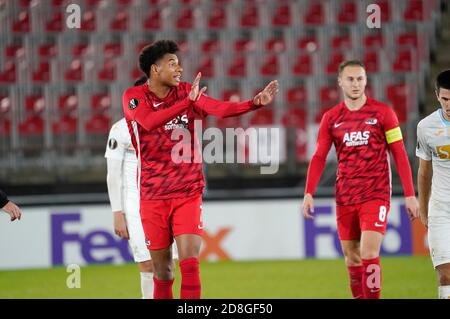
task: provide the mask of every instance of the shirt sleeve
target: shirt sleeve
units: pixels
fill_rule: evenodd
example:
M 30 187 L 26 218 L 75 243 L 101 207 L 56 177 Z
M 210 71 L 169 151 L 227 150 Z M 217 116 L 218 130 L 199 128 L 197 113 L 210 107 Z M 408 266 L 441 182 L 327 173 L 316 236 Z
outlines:
M 422 126 L 420 122 L 417 127 L 417 141 L 416 150 L 415 152 L 417 157 L 427 161 L 431 161 L 432 159 L 432 150 L 431 148 L 426 141 L 425 128 Z
M 106 147 L 105 158 L 109 159 L 113 159 L 123 161 L 125 156 L 126 147 L 123 134 L 129 132 L 123 132 L 123 128 L 120 127 L 119 124 L 115 124 L 111 129 L 109 133 L 107 145 Z
M 384 116 L 383 127 L 387 144 L 390 144 L 403 140 L 402 134 L 398 119 L 396 114 L 392 108 L 388 107 L 386 107 L 386 111 Z
M 316 147 L 315 151 L 311 159 L 308 167 L 306 183 L 305 192 L 314 195 L 315 190 L 322 174 L 324 169 L 327 157 L 332 144 L 332 139 L 331 135 L 329 131 L 329 116 L 326 112 L 322 118 L 320 125 Z
M 9 201 L 7 196 L 6 193 L 4 193 L 0 188 L 0 208 L 3 208 Z
M 187 96 L 168 108 L 156 111 L 152 109 L 152 106 L 147 105 L 146 98 L 141 94 L 137 94 L 135 89 L 131 88 L 124 92 L 122 99 L 124 115 L 129 120 L 135 121 L 147 131 L 151 131 L 165 124 L 172 119 L 183 112 L 191 106 L 192 102 Z

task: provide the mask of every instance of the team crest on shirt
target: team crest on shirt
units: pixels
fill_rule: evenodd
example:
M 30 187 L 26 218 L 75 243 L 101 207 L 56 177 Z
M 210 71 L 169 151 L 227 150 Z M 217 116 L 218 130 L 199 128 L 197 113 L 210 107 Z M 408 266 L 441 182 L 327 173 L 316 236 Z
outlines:
M 109 139 L 108 143 L 108 147 L 112 150 L 116 149 L 118 145 L 117 141 L 113 138 L 112 138 L 110 139 Z
M 134 98 L 132 98 L 129 102 L 129 107 L 132 111 L 134 109 L 138 106 L 139 102 L 138 99 Z
M 373 125 L 377 124 L 377 119 L 375 118 L 371 118 L 367 119 L 365 123 L 369 125 Z

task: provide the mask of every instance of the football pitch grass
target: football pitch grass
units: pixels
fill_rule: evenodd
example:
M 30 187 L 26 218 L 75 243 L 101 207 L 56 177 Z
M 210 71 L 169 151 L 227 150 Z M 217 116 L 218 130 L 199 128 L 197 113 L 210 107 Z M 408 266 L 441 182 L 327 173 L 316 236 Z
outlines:
M 238 262 L 234 261 L 201 262 L 200 269 L 202 284 L 202 298 L 231 298 L 264 299 L 268 298 L 283 299 L 351 298 L 346 270 L 343 259 L 329 260 L 305 259 L 307 260 Z M 97 299 L 110 298 L 140 298 L 140 277 L 136 264 L 125 265 L 96 265 L 81 267 L 80 288 L 67 289 L 66 280 L 70 275 L 63 266 L 58 268 L 8 271 L 0 271 L 0 298 L 93 298 Z M 382 299 L 398 298 L 402 299 L 437 298 L 437 290 L 436 277 L 429 257 L 417 256 L 413 257 L 382 257 L 381 262 L 383 274 Z M 177 264 L 174 285 L 174 297 L 178 299 L 181 278 Z

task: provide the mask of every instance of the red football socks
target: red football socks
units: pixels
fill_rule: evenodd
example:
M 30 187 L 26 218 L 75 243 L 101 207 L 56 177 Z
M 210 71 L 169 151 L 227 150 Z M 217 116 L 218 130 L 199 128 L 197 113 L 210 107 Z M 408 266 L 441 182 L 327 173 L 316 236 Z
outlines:
M 201 293 L 201 287 L 199 271 L 199 263 L 198 259 L 193 257 L 194 258 L 188 258 L 184 260 L 179 263 L 182 277 L 180 299 L 200 299 Z
M 364 265 L 359 265 L 361 266 L 347 266 L 350 282 L 350 286 L 352 293 L 353 298 L 356 299 L 363 299 L 362 282 L 363 275 L 364 269 Z
M 364 271 L 363 275 L 362 282 L 363 293 L 364 299 L 380 299 L 382 276 L 379 257 L 371 259 L 361 259 L 364 267 Z
M 167 280 L 158 280 L 154 275 L 153 279 L 154 283 L 154 299 L 173 299 L 173 294 L 172 287 L 174 280 L 175 279 Z

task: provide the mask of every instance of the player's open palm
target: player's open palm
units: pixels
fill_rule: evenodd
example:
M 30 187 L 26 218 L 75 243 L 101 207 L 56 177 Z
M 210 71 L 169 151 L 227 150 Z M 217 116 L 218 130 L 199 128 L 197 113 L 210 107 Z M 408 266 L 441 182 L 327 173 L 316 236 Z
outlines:
M 256 105 L 266 105 L 272 102 L 275 96 L 278 91 L 278 82 L 279 81 L 275 80 L 269 83 L 265 88 L 254 97 L 253 102 Z
M 17 205 L 10 201 L 2 208 L 7 214 L 11 215 L 10 216 L 12 222 L 13 221 L 17 219 L 20 220 L 22 214 L 20 209 Z
M 203 87 L 200 91 L 199 86 L 199 85 L 201 77 L 201 72 L 199 72 L 194 80 L 194 81 L 192 84 L 191 90 L 189 94 L 189 99 L 192 101 L 198 101 L 203 93 L 206 91 L 207 87 Z
M 309 219 L 313 219 L 315 217 L 310 213 L 314 213 L 314 200 L 311 194 L 307 194 L 304 196 L 303 205 L 303 214 L 305 218 Z
M 114 215 L 114 230 L 116 235 L 123 239 L 129 239 L 129 235 L 126 222 L 125 214 L 122 212 L 115 212 Z

